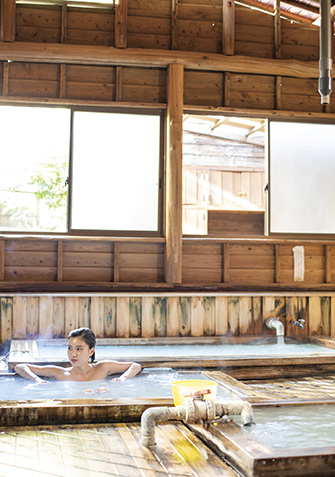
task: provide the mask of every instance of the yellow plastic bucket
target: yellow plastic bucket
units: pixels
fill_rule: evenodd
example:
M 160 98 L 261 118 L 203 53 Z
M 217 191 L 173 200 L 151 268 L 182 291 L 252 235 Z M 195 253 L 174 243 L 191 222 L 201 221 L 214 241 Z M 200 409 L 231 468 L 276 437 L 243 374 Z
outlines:
M 204 380 L 186 380 L 182 381 L 176 381 L 172 383 L 172 390 L 174 398 L 174 405 L 177 406 L 182 404 L 186 400 L 192 399 L 192 396 L 184 396 L 194 392 L 206 390 L 210 390 L 210 393 L 204 395 L 204 399 L 211 399 L 214 403 L 216 398 L 217 388 L 217 383 L 212 381 Z

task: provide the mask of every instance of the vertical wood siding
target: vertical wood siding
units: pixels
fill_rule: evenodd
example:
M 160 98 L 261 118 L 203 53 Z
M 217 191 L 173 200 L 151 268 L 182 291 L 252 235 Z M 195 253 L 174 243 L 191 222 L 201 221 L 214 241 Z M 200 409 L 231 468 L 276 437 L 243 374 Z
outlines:
M 306 336 L 311 335 L 334 336 L 334 318 L 335 296 L 183 296 L 68 296 L 64 297 L 54 296 L 17 296 L 0 298 L 0 319 L 1 343 L 12 339 L 65 338 L 72 329 L 83 326 L 89 326 L 94 330 L 98 338 L 131 338 L 180 337 L 191 336 L 195 337 L 218 336 L 271 336 L 274 332 L 266 327 L 265 320 L 271 317 L 277 317 L 284 323 L 286 336 Z M 294 326 L 289 322 L 301 318 L 306 320 L 304 330 Z

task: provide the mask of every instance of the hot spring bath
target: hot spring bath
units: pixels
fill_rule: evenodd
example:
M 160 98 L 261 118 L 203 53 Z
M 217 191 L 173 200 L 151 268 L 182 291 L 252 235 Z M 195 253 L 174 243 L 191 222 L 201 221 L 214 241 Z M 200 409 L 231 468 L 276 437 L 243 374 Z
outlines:
M 0 376 L 1 398 L 2 401 L 44 400 L 56 399 L 67 400 L 71 399 L 82 400 L 94 398 L 104 400 L 133 399 L 137 398 L 144 399 L 154 399 L 159 398 L 172 399 L 172 388 L 171 384 L 175 381 L 186 380 L 211 380 L 199 372 L 181 372 L 167 368 L 154 369 L 143 369 L 139 375 L 122 382 L 112 382 L 111 378 L 86 382 L 62 381 L 49 380 L 47 384 L 43 384 L 37 385 L 36 383 L 18 376 Z M 219 385 L 217 399 L 223 398 L 232 398 L 233 394 Z
M 228 360 L 238 360 L 275 358 L 324 357 L 335 358 L 335 343 L 331 340 L 322 340 L 317 338 L 291 339 L 286 338 L 284 343 L 278 343 L 276 337 L 216 338 L 184 338 L 153 338 L 149 340 L 139 338 L 129 339 L 97 339 L 96 356 L 97 360 L 109 359 L 133 361 L 141 362 L 145 366 L 155 366 L 155 362 L 160 366 L 164 366 L 164 362 L 174 363 L 177 367 L 188 362 L 196 366 L 201 366 L 208 361 L 210 366 L 218 366 Z M 66 350 L 67 340 L 63 339 L 55 339 L 51 340 L 12 340 L 8 361 L 11 369 L 19 362 L 52 363 L 67 364 Z

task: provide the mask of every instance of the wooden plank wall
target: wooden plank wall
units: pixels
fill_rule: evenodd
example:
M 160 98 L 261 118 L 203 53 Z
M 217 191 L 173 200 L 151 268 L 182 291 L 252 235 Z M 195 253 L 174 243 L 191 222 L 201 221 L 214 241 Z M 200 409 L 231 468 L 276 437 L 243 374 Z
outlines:
M 111 282 L 141 282 L 152 283 L 163 282 L 164 272 L 164 243 L 145 241 L 125 242 L 121 243 L 113 241 L 85 240 L 63 240 L 30 239 L 26 240 L 14 239 L 9 239 L 2 242 L 3 256 L 3 271 L 0 281 L 7 282 L 37 282 L 41 283 L 60 282 L 74 283 Z
M 241 236 L 264 236 L 264 212 L 250 211 L 236 211 L 214 210 L 208 210 L 208 235 L 217 236 L 225 236 L 230 237 L 238 235 Z
M 265 14 L 257 10 L 253 10 L 239 5 L 235 5 L 235 54 L 241 55 L 262 57 L 263 58 L 274 58 L 274 24 L 272 15 Z
M 97 240 L 86 238 L 82 239 L 24 238 L 5 238 L 0 240 L 0 285 L 25 283 L 32 286 L 36 283 L 48 285 L 57 282 L 76 285 L 81 284 L 89 290 L 89 284 L 124 283 L 136 285 L 137 283 L 164 284 L 164 260 L 165 246 L 164 239 L 139 239 L 119 240 L 114 238 Z M 192 239 L 183 239 L 182 262 L 182 283 L 203 285 L 210 284 L 254 285 L 261 286 L 279 284 L 283 286 L 294 284 L 294 276 L 293 247 L 298 244 L 304 246 L 305 264 L 304 285 L 317 288 L 323 284 L 335 283 L 335 245 L 313 241 L 288 242 L 284 240 L 263 239 L 257 242 L 250 240 L 244 243 L 236 239 L 215 238 L 210 240 Z
M 148 103 L 166 103 L 167 70 L 147 67 L 100 66 L 71 64 L 65 65 L 21 62 L 13 62 L 0 69 L 1 95 L 19 99 L 48 98 L 90 101 Z M 126 24 L 126 37 L 123 42 L 128 48 L 159 49 L 216 53 L 222 53 L 222 29 L 223 7 L 222 0 L 201 1 L 187 0 L 175 0 L 171 9 L 171 0 L 160 0 L 146 1 L 128 0 Z M 281 110 L 323 113 L 318 92 L 317 79 L 310 79 L 253 74 L 189 70 L 185 69 L 184 104 L 192 106 L 200 106 L 244 108 L 262 110 Z M 64 43 L 76 45 L 119 46 L 115 31 L 116 19 L 115 6 L 87 8 L 55 4 L 38 5 L 18 3 L 16 7 L 15 41 L 20 42 L 53 43 Z M 274 29 L 273 16 L 235 3 L 235 23 L 233 45 L 234 54 L 265 58 L 275 58 Z M 306 61 L 318 59 L 318 28 L 312 25 L 299 24 L 281 19 L 281 58 L 286 59 L 296 59 Z M 328 108 L 329 112 L 335 111 L 335 99 L 331 96 L 331 104 Z
M 11 339 L 64 338 L 74 328 L 85 326 L 91 327 L 99 338 L 129 338 L 227 336 L 269 336 L 274 334 L 264 323 L 267 318 L 276 316 L 285 324 L 285 336 L 323 335 L 335 337 L 334 313 L 335 307 L 335 296 L 232 296 L 226 295 L 204 296 L 144 296 L 57 296 L 53 295 L 35 296 L 0 296 L 1 343 Z M 289 322 L 301 318 L 307 320 L 303 330 L 295 326 Z
M 319 29 L 312 25 L 302 25 L 295 22 L 291 22 L 287 20 L 283 20 L 281 24 L 281 56 L 283 59 L 294 58 L 304 61 L 319 60 L 319 52 L 318 48 L 319 36 Z
M 116 102 L 154 104 L 160 105 L 166 103 L 167 70 L 162 68 L 111 66 L 71 65 L 66 66 L 54 64 L 21 62 L 5 63 L 6 68 L 0 63 L 0 81 L 3 85 L 0 96 L 21 100 L 25 99 L 59 98 L 73 100 L 83 100 L 87 102 Z M 222 72 L 186 70 L 184 78 L 184 102 L 186 106 L 209 106 L 214 107 L 227 106 L 244 109 L 270 110 L 275 109 L 306 112 L 323 112 L 317 87 L 318 79 L 310 79 L 282 77 L 280 81 L 280 104 L 276 105 L 276 77 L 268 75 L 229 74 L 229 78 Z
M 203 6 L 192 0 L 178 0 L 178 7 L 177 32 L 177 49 L 189 51 L 197 51 L 218 53 L 222 53 L 222 0 L 213 0 L 209 2 L 203 2 Z
M 162 49 L 169 49 L 171 46 L 171 0 L 158 0 L 148 1 L 128 0 L 128 47 L 139 48 Z

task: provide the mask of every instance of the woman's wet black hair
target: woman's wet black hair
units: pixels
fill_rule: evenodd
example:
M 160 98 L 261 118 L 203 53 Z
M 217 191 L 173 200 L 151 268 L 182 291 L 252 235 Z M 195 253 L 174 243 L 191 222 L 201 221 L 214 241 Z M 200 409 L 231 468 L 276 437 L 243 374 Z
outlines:
M 90 328 L 83 327 L 71 331 L 68 336 L 68 339 L 77 337 L 81 337 L 85 343 L 89 346 L 89 349 L 95 348 L 96 342 L 95 334 L 94 333 Z M 91 362 L 95 362 L 95 351 L 90 358 Z

